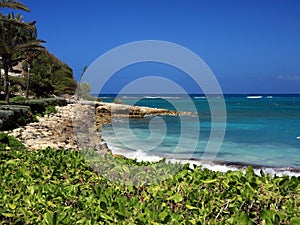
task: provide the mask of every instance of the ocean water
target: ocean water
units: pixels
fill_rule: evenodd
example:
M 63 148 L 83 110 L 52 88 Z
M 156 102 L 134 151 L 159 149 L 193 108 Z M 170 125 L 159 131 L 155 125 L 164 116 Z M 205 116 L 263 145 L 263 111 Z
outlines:
M 226 124 L 218 124 L 226 128 L 224 138 L 220 148 L 213 153 L 213 157 L 207 161 L 204 154 L 208 143 L 211 132 L 212 123 L 211 118 L 211 111 L 206 96 L 193 95 L 189 98 L 182 96 L 146 96 L 142 97 L 122 96 L 121 100 L 128 104 L 161 108 L 176 109 L 197 112 L 199 116 L 185 116 L 184 118 L 176 116 L 164 116 L 156 117 L 149 115 L 142 119 L 125 119 L 115 118 L 113 124 L 103 127 L 102 136 L 114 152 L 123 154 L 128 157 L 152 161 L 164 158 L 177 161 L 192 161 L 201 164 L 239 168 L 247 165 L 251 165 L 257 168 L 271 168 L 277 171 L 293 171 L 299 174 L 300 168 L 300 95 L 225 95 L 224 99 L 226 104 Z M 217 106 L 220 98 L 215 96 L 210 98 Z M 103 101 L 111 101 L 113 96 L 105 96 Z

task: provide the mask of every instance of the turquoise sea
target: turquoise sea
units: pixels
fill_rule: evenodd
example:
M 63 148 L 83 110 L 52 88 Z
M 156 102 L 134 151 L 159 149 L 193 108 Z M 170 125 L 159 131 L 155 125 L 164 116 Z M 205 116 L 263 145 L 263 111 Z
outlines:
M 238 167 L 249 165 L 259 168 L 270 168 L 282 171 L 291 171 L 299 173 L 300 169 L 300 95 L 225 95 L 224 100 L 226 104 L 226 128 L 223 142 L 212 163 L 216 165 L 224 165 Z M 182 96 L 150 96 L 118 96 L 124 103 L 142 106 L 173 109 L 183 108 L 187 111 L 197 111 L 198 116 L 186 116 L 183 121 L 177 116 L 161 116 L 158 120 L 164 122 L 166 130 L 162 129 L 160 125 L 156 127 L 154 117 L 149 115 L 142 119 L 130 119 L 127 123 L 124 119 L 116 118 L 114 123 L 104 127 L 101 134 L 113 151 L 142 160 L 150 160 L 163 158 L 179 160 L 191 160 L 200 162 L 205 151 L 211 130 L 211 113 L 207 98 L 203 95 L 191 95 L 187 98 Z M 147 140 L 151 135 L 161 141 L 152 148 L 148 145 Z M 115 96 L 102 96 L 104 101 L 111 102 Z M 210 98 L 218 104 L 220 97 L 215 96 Z M 196 147 L 190 144 L 197 140 Z M 185 130 L 181 129 L 184 122 Z M 114 131 L 117 126 L 117 135 Z M 196 133 L 200 128 L 200 134 Z

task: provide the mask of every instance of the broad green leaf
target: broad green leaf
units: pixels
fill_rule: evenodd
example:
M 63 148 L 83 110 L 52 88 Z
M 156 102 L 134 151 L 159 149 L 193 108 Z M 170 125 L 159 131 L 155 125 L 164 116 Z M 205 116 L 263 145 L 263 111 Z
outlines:
M 188 205 L 187 203 L 186 208 L 191 210 L 195 209 L 199 209 L 198 208 L 191 205 Z
M 238 219 L 238 221 L 235 221 L 239 223 L 237 224 L 246 225 L 253 225 L 253 223 L 251 219 L 250 219 L 246 213 L 242 212 Z
M 50 201 L 47 201 L 47 205 L 52 207 L 56 207 L 56 205 Z
M 212 180 L 206 180 L 202 181 L 202 183 L 209 184 L 210 183 L 214 183 L 218 181 L 218 179 L 214 179 Z
M 14 210 L 16 207 L 16 205 L 12 204 L 9 203 L 8 205 L 10 209 Z
M 174 203 L 178 203 L 182 201 L 183 201 L 183 197 L 178 193 L 176 193 L 176 194 L 172 196 L 172 199 L 176 202 Z
M 54 225 L 58 224 L 58 216 L 57 212 L 54 212 L 54 213 L 51 211 L 48 212 L 44 214 L 44 218 L 45 222 L 49 225 Z
M 3 213 L 1 214 L 5 217 L 14 217 L 15 215 L 11 213 Z
M 101 217 L 107 221 L 113 221 L 112 217 L 111 217 L 106 214 L 102 213 L 101 216 Z
M 300 217 L 293 217 L 292 219 L 291 217 L 290 224 L 291 225 L 300 225 Z
M 168 214 L 166 211 L 163 211 L 159 213 L 159 217 L 161 221 L 164 221 L 166 217 Z

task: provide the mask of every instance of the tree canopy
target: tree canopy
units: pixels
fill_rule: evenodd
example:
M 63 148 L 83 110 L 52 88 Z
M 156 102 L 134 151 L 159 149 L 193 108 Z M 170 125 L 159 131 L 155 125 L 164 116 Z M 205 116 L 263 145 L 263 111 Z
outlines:
M 72 69 L 67 65 L 63 63 L 53 55 L 47 51 L 42 44 L 46 42 L 38 38 L 37 30 L 35 21 L 31 22 L 27 22 L 23 21 L 23 17 L 19 13 L 15 15 L 13 11 L 6 14 L 0 13 L 0 57 L 1 67 L 4 71 L 3 78 L 3 84 L 6 104 L 9 104 L 9 94 L 15 90 L 12 86 L 19 84 L 22 91 L 26 88 L 26 98 L 29 92 L 37 97 L 54 94 L 61 94 L 65 93 L 70 94 L 74 94 L 77 84 L 73 77 Z M 12 0 L 0 0 L 0 8 L 7 8 L 13 10 L 21 10 L 29 12 L 31 10 L 20 2 Z M 22 65 L 24 77 L 16 78 L 9 77 L 9 72 L 14 72 L 14 67 L 21 63 Z

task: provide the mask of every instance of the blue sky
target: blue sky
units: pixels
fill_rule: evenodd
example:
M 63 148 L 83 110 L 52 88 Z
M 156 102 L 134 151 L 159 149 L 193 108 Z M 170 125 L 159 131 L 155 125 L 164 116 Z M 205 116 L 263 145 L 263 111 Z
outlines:
M 300 1 L 294 0 L 224 0 L 167 1 L 144 1 L 122 0 L 101 1 L 97 0 L 83 1 L 58 0 L 48 1 L 36 1 L 22 0 L 24 4 L 31 8 L 31 14 L 23 13 L 25 21 L 36 20 L 40 39 L 47 40 L 46 47 L 59 58 L 71 66 L 77 79 L 79 79 L 83 67 L 89 65 L 100 56 L 109 50 L 125 43 L 142 40 L 162 40 L 176 43 L 189 49 L 201 57 L 214 73 L 225 93 L 300 93 Z M 190 92 L 199 91 L 188 78 L 172 69 L 168 69 L 153 65 L 147 65 L 138 67 L 136 74 L 133 68 L 125 68 L 122 76 L 116 77 L 109 86 L 109 91 L 117 91 L 119 87 L 140 74 L 149 72 L 158 73 L 163 70 L 167 77 L 175 76 Z

